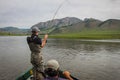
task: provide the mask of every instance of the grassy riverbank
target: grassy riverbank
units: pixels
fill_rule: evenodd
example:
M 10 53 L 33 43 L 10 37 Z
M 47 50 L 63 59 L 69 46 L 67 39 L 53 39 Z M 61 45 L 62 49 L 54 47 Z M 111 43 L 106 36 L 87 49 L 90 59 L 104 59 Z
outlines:
M 21 33 L 16 33 L 4 32 L 0 32 L 0 36 L 25 36 L 29 34 Z
M 53 34 L 49 34 L 49 38 L 60 38 L 75 39 L 120 39 L 120 30 L 84 30 L 80 32 L 66 33 L 62 33 L 56 34 L 58 33 Z M 22 36 L 31 35 L 29 34 L 21 34 L 7 33 L 0 32 L 0 36 Z M 42 36 L 44 35 L 39 35 Z
M 53 34 L 48 37 L 52 38 L 63 38 L 76 39 L 74 38 L 81 39 L 120 39 L 120 30 L 94 30 L 86 31 L 87 30 L 75 33 L 69 33 L 55 34 L 53 36 Z

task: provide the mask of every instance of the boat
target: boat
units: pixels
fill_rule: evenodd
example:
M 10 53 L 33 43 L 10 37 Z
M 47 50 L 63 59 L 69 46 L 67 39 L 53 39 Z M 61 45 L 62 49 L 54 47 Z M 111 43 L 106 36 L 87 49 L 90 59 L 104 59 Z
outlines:
M 33 77 L 32 73 L 33 74 L 32 68 L 31 68 L 27 70 L 26 71 L 16 78 L 16 80 L 31 80 L 32 76 Z M 59 70 L 59 76 L 62 78 L 66 79 L 64 75 L 63 75 L 61 70 Z M 80 80 L 76 78 L 71 75 L 70 75 L 73 79 L 74 80 Z

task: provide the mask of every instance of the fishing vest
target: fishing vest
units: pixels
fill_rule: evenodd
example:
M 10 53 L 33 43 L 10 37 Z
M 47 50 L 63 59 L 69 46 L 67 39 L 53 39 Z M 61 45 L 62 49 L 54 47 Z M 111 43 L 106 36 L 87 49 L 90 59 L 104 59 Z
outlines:
M 41 38 L 40 38 L 37 36 L 30 36 L 32 37 L 27 37 L 27 42 L 31 51 L 32 52 L 36 53 L 40 53 L 41 51 L 41 46 L 42 42 Z

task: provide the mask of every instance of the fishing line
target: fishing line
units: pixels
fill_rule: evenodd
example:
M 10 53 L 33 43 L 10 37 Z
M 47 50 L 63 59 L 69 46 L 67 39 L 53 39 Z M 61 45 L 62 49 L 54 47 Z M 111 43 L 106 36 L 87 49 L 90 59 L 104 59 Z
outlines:
M 58 6 L 51 20 L 52 21 L 49 21 L 48 25 L 50 28 L 54 26 L 52 25 L 57 14 L 60 9 L 61 9 L 65 2 L 69 2 L 68 3 L 70 2 L 68 0 L 64 0 L 64 1 L 59 4 L 61 5 L 58 5 Z M 50 32 L 46 31 L 45 34 L 48 34 Z M 43 32 L 42 34 L 44 34 Z
M 53 16 L 51 21 L 50 22 L 50 27 L 52 27 L 52 23 L 53 23 L 56 16 L 59 10 L 60 10 L 64 3 L 68 1 L 69 0 L 64 0 L 58 7 L 55 12 Z
M 57 10 L 56 10 L 54 15 L 53 16 L 52 20 L 54 20 L 55 17 L 60 9 L 67 0 L 65 0 L 58 6 Z

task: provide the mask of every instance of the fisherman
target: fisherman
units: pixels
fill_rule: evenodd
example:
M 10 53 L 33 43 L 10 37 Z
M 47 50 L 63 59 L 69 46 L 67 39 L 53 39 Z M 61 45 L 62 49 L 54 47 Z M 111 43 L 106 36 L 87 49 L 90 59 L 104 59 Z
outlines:
M 27 42 L 29 46 L 31 53 L 31 62 L 33 66 L 33 76 L 34 80 L 43 80 L 44 78 L 44 70 L 43 59 L 41 51 L 41 47 L 42 48 L 45 46 L 48 36 L 47 34 L 44 35 L 44 39 L 43 40 L 38 36 L 40 31 L 41 30 L 37 27 L 32 27 L 32 32 L 31 30 L 32 34 L 31 37 L 27 37 Z
M 47 77 L 43 80 L 73 80 L 72 77 L 71 77 L 69 72 L 67 71 L 62 72 L 62 71 L 59 70 L 59 65 L 58 61 L 57 61 L 53 59 L 51 60 L 50 60 L 46 63 L 45 70 L 45 74 L 47 74 Z M 61 78 L 61 76 L 63 77 L 65 78 Z

